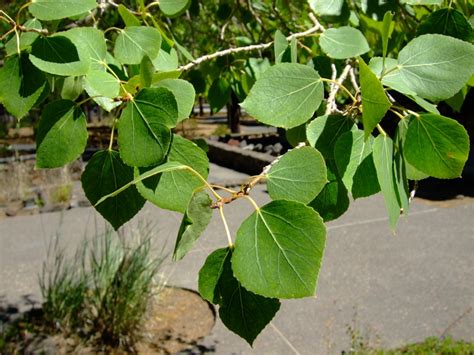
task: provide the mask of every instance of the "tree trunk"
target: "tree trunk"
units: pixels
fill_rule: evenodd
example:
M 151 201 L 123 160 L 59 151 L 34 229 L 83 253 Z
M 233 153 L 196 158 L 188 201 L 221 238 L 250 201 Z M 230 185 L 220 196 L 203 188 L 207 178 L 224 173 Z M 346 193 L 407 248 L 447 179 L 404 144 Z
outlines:
M 241 111 L 238 98 L 232 89 L 231 94 L 230 101 L 227 105 L 227 115 L 228 125 L 231 132 L 232 133 L 239 133 L 241 132 L 240 127 L 240 123 Z

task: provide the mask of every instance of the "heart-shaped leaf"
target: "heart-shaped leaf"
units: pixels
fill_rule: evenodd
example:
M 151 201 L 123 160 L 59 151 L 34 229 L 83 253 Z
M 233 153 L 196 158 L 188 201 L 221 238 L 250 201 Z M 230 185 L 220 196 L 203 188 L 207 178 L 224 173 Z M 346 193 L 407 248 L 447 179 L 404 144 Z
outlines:
M 88 136 L 86 119 L 84 114 L 76 105 L 73 101 L 65 100 L 59 100 L 48 104 L 44 109 L 40 121 L 37 136 L 37 156 L 36 165 L 40 168 L 55 168 L 60 167 L 78 158 L 85 149 Z
M 138 213 L 145 204 L 145 199 L 138 192 L 134 186 L 131 186 L 114 196 L 96 205 L 98 201 L 105 196 L 114 192 L 130 183 L 133 179 L 133 168 L 130 167 L 123 163 L 118 152 L 109 150 L 96 152 L 87 164 L 81 179 L 84 192 L 91 203 L 104 218 L 111 223 L 116 230 Z
M 276 164 L 274 164 L 266 176 L 267 180 L 267 186 L 270 196 L 273 200 L 282 199 L 297 201 L 306 204 L 313 200 L 320 192 L 327 182 L 327 174 L 325 162 L 321 154 L 315 149 L 311 147 L 303 147 L 301 148 L 292 150 L 283 155 Z
M 249 94 L 245 100 L 241 105 L 247 112 L 261 122 L 279 127 L 290 128 L 303 124 L 311 118 L 322 102 L 324 89 L 320 77 L 316 71 L 308 66 L 292 63 L 282 63 L 274 66 L 263 72 L 252 88 Z
M 270 203 L 257 210 L 243 222 L 238 231 L 232 261 L 232 268 L 236 277 L 247 290 L 266 297 L 283 298 L 300 298 L 314 295 L 318 275 L 325 244 L 326 230 L 321 218 L 313 209 L 298 202 L 282 200 L 278 200 Z

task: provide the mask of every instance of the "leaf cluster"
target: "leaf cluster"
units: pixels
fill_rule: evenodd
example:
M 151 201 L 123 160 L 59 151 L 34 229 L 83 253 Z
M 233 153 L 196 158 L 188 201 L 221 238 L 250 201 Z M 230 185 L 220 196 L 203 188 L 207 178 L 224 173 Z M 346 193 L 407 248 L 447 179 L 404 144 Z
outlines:
M 87 143 L 87 120 L 82 106 L 91 102 L 114 116 L 109 148 L 95 153 L 82 175 L 83 191 L 100 214 L 117 230 L 136 215 L 147 200 L 161 208 L 183 213 L 173 256 L 176 261 L 184 257 L 207 227 L 215 210 L 221 219 L 227 247 L 212 252 L 200 272 L 199 286 L 202 297 L 219 306 L 219 313 L 225 325 L 251 343 L 278 311 L 281 299 L 314 296 L 326 238 L 325 223 L 344 214 L 352 200 L 382 192 L 391 226 L 394 231 L 401 215 L 408 213 L 412 196 L 408 183 L 431 176 L 445 179 L 461 177 L 470 149 L 469 137 L 463 126 L 451 118 L 440 114 L 439 105 L 449 105 L 458 111 L 473 83 L 472 5 L 463 2 L 429 1 L 407 1 L 378 4 L 368 1 L 208 1 L 171 1 L 126 3 L 106 10 L 102 17 L 95 1 L 35 0 L 18 11 L 32 15 L 21 25 L 2 10 L 0 18 L 12 27 L 5 35 L 5 60 L 0 72 L 0 102 L 19 119 L 45 101 L 37 133 L 37 168 L 56 168 L 79 158 Z M 260 122 L 284 129 L 294 147 L 237 190 L 212 185 L 207 181 L 209 162 L 205 151 L 195 143 L 174 133 L 177 125 L 191 114 L 196 94 L 206 96 L 214 112 L 225 106 L 233 92 L 246 112 Z M 254 209 L 233 235 L 226 222 L 226 205 L 238 199 L 246 199 Z M 251 196 L 254 185 L 265 181 L 272 202 L 259 207 Z

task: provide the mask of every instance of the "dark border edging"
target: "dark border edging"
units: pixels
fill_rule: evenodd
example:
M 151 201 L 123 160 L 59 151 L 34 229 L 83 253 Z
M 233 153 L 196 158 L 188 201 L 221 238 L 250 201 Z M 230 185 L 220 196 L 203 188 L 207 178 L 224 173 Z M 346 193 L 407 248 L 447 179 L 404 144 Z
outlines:
M 251 175 L 258 175 L 262 172 L 263 168 L 276 159 L 275 157 L 269 154 L 246 150 L 239 147 L 229 145 L 229 144 L 216 141 L 215 140 L 205 139 L 209 147 L 208 154 L 209 159 L 211 162 L 221 166 Z

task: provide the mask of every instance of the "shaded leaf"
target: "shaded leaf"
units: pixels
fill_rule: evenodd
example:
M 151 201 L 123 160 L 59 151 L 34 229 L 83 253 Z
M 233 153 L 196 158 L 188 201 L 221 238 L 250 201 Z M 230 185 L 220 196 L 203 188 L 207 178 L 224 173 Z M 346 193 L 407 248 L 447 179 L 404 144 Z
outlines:
M 232 251 L 227 248 L 216 250 L 209 255 L 199 273 L 199 290 L 202 296 L 209 301 L 219 305 L 219 316 L 226 327 L 243 338 L 251 345 L 257 336 L 273 318 L 280 307 L 280 302 L 276 299 L 266 298 L 255 294 L 246 290 L 234 277 L 231 266 L 231 261 Z
M 109 150 L 111 151 L 100 151 L 95 153 L 87 165 L 81 179 L 83 188 L 87 198 L 96 209 L 116 230 L 125 223 L 137 214 L 145 204 L 145 199 L 138 192 L 133 185 L 116 195 L 95 206 L 100 199 L 126 185 L 133 180 L 133 168 L 130 167 L 123 163 L 118 152 Z
M 23 118 L 34 105 L 42 98 L 42 94 L 48 90 L 49 86 L 43 73 L 34 66 L 29 60 L 28 55 L 22 53 L 21 57 L 13 56 L 5 59 L 4 65 L 0 70 L 0 101 L 10 113 L 19 119 Z
M 229 253 L 225 259 L 222 272 L 218 282 L 219 306 L 219 317 L 227 328 L 243 338 L 251 345 L 260 333 L 271 321 L 280 308 L 280 300 L 273 298 L 266 298 L 246 290 L 234 276 L 231 267 L 231 254 Z
M 210 87 L 208 93 L 208 99 L 211 109 L 212 113 L 216 113 L 224 107 L 228 103 L 230 96 L 231 88 L 229 83 L 226 79 L 222 78 L 218 78 L 213 81 Z
M 229 254 L 230 257 L 231 253 L 229 248 L 222 248 L 214 251 L 207 257 L 204 264 L 199 271 L 198 287 L 201 297 L 209 302 L 217 305 L 220 300 L 219 290 L 217 286 L 220 278 L 224 269 L 224 264 Z
M 320 216 L 326 222 L 339 218 L 342 215 L 348 210 L 350 202 L 349 199 L 348 192 L 341 179 L 337 176 L 336 169 L 333 162 L 327 161 L 328 177 L 329 182 L 325 185 L 323 189 L 314 200 L 309 203 L 309 206 L 313 208 Z
M 89 59 L 80 60 L 78 52 L 76 47 L 71 40 L 63 36 L 54 36 L 50 37 L 38 37 L 32 45 L 31 53 L 29 57 L 31 61 L 38 69 L 51 74 L 66 76 L 80 76 L 88 73 L 90 65 Z
M 417 36 L 429 33 L 437 33 L 457 38 L 463 40 L 467 40 L 470 38 L 472 31 L 471 25 L 462 13 L 452 8 L 445 8 L 436 11 L 430 14 L 419 26 L 417 30 Z
M 61 167 L 77 159 L 83 152 L 86 146 L 88 136 L 86 119 L 84 113 L 77 107 L 73 101 L 65 100 L 59 100 L 48 104 L 43 110 L 39 125 L 36 139 L 37 147 L 37 152 L 36 165 L 40 168 L 54 168 Z
M 142 90 L 126 107 L 123 111 L 117 126 L 119 131 L 118 140 L 121 157 L 125 163 L 131 166 L 145 167 L 159 164 L 163 161 L 169 149 L 171 141 L 171 133 L 170 128 L 176 124 L 178 114 L 176 101 L 172 93 L 168 90 L 164 88 L 148 88 Z
M 195 100 L 195 91 L 193 86 L 187 81 L 180 79 L 165 79 L 153 84 L 153 87 L 163 87 L 171 91 L 176 99 L 178 110 L 178 123 L 185 119 L 189 118 L 193 108 Z
M 401 211 L 401 206 L 397 190 L 394 172 L 394 148 L 392 139 L 389 137 L 384 135 L 380 135 L 375 138 L 373 146 L 373 157 L 378 179 L 382 193 L 384 197 L 385 204 L 389 218 L 391 228 L 394 230 L 397 224 Z
M 354 199 L 370 196 L 380 191 L 375 169 L 373 162 L 372 151 L 373 138 L 371 135 L 367 141 L 364 137 L 364 132 L 360 130 L 356 130 L 343 133 L 336 142 L 334 150 L 335 161 L 338 173 L 347 190 L 351 192 Z
M 362 101 L 362 119 L 366 138 L 370 135 L 373 130 L 382 119 L 391 106 L 391 104 L 386 95 L 383 87 L 380 81 L 363 60 L 360 57 L 359 62 L 359 72 L 360 86 Z
M 173 255 L 173 260 L 176 261 L 182 259 L 192 247 L 196 241 L 204 231 L 210 222 L 212 215 L 212 211 L 211 207 L 212 201 L 205 190 L 196 190 L 194 193 L 188 205 L 180 226 Z
M 189 171 L 171 171 L 137 185 L 138 189 L 143 196 L 148 200 L 161 208 L 172 210 L 184 213 L 195 190 L 203 186 L 203 181 Z M 167 159 L 170 162 L 177 162 L 191 167 L 204 178 L 207 178 L 209 169 L 209 162 L 206 154 L 194 143 L 182 137 L 175 134 L 173 140 Z
M 232 258 L 232 266 L 235 276 L 242 284 L 248 290 L 263 296 L 279 298 L 298 298 L 312 296 L 315 291 L 317 278 L 325 244 L 326 230 L 322 220 L 314 210 L 298 202 L 281 200 L 276 200 L 264 206 L 250 215 L 241 225 L 237 233 L 234 252 Z
M 309 125 L 308 124 L 306 133 L 309 144 L 321 152 L 326 160 L 334 160 L 334 147 L 337 140 L 343 133 L 351 130 L 354 125 L 353 121 L 347 117 L 340 115 L 326 115 L 315 118 Z
M 77 27 L 64 32 L 59 32 L 60 35 L 70 39 L 77 49 L 80 61 L 85 63 L 89 63 L 90 67 L 90 70 L 105 70 L 104 62 L 106 62 L 107 53 L 107 46 L 104 35 L 104 32 L 98 29 L 90 27 Z

